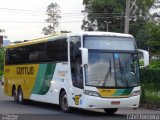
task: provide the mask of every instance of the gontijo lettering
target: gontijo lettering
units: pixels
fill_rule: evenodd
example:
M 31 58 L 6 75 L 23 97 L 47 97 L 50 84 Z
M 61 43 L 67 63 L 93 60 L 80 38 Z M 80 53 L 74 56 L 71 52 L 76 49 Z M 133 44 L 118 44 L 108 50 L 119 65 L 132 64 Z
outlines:
M 17 75 L 26 74 L 30 74 L 28 75 L 33 74 L 34 74 L 34 67 L 17 67 L 16 69 L 16 73 Z

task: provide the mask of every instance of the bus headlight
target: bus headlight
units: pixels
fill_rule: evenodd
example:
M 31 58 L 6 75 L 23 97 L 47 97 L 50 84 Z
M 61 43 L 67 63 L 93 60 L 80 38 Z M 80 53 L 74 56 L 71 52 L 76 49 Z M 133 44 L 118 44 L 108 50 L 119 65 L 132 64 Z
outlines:
M 99 97 L 100 96 L 98 92 L 96 91 L 85 90 L 84 93 L 85 94 L 91 96 Z
M 136 90 L 138 91 L 133 91 L 132 94 L 132 96 L 136 96 L 141 94 L 141 90 Z

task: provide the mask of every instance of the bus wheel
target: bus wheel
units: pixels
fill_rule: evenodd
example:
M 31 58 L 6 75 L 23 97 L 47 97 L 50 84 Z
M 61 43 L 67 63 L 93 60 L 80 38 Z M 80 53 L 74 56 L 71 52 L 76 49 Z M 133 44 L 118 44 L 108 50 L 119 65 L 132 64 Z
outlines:
M 62 111 L 65 112 L 71 112 L 71 108 L 68 106 L 68 102 L 67 95 L 65 91 L 63 91 L 60 95 L 60 106 Z
M 17 93 L 16 88 L 14 87 L 12 92 L 13 92 L 14 101 L 17 102 L 18 102 Z
M 107 108 L 103 110 L 107 113 L 105 114 L 109 115 L 114 114 L 118 109 L 119 108 Z
M 23 92 L 21 86 L 18 90 L 18 102 L 19 104 L 23 104 L 24 103 L 23 94 Z

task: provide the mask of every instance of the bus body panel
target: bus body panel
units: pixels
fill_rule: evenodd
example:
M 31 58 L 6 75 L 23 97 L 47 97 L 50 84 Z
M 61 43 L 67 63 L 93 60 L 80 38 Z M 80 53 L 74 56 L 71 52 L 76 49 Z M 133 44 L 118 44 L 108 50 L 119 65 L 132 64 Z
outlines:
M 131 93 L 125 97 L 124 98 L 120 96 L 112 97 L 114 96 L 108 97 L 97 97 L 85 95 L 84 96 L 82 99 L 84 99 L 83 102 L 84 100 L 83 107 L 86 108 L 135 108 L 139 107 L 140 95 L 134 96 L 131 94 L 135 91 L 138 91 L 142 88 L 138 87 L 134 87 Z M 111 103 L 113 102 L 121 102 L 118 104 L 113 105 L 115 104 L 112 105 Z M 99 101 L 101 102 L 96 102 Z
M 58 63 L 56 64 L 52 79 L 49 84 L 50 84 L 50 87 L 48 91 L 46 91 L 48 92 L 44 94 L 40 94 L 32 93 L 30 97 L 31 100 L 39 101 L 49 103 L 59 104 L 59 97 L 60 91 L 62 88 L 66 91 L 67 91 L 68 77 L 68 63 L 66 62 L 62 63 Z
M 33 86 L 34 86 L 37 74 L 37 73 L 39 66 L 38 64 L 32 64 L 28 65 L 17 65 L 5 66 L 4 69 L 5 78 L 4 91 L 6 95 L 12 96 L 12 89 L 14 85 L 18 91 L 18 87 L 21 86 L 21 87 L 25 94 L 24 93 L 24 98 L 27 99 L 29 99 L 29 97 L 32 91 Z
M 49 63 L 47 64 L 37 64 L 19 65 L 5 66 L 5 87 L 5 94 L 11 96 L 12 96 L 12 88 L 15 84 L 15 86 L 18 91 L 18 87 L 21 86 L 23 93 L 24 99 L 30 99 L 31 94 L 44 95 L 48 93 L 49 89 L 53 90 L 52 86 L 50 86 L 54 83 L 58 84 L 55 86 L 58 88 L 67 86 L 58 82 L 65 82 L 65 85 L 68 77 L 68 63 Z M 59 86 L 60 85 L 62 86 Z
M 81 99 L 83 99 L 82 106 L 82 108 L 90 109 L 97 108 L 101 109 L 106 108 L 135 108 L 139 107 L 139 105 L 140 95 L 127 98 L 117 98 L 119 99 L 113 98 L 102 98 L 91 96 L 86 96 L 86 95 Z M 117 102 L 117 101 L 121 103 L 118 105 L 112 105 L 111 102 Z
M 73 86 L 69 88 L 68 94 L 68 98 L 69 102 L 68 100 L 69 104 L 68 102 L 69 106 L 73 107 L 77 107 L 78 109 L 78 107 L 82 108 L 81 101 L 81 100 L 83 96 L 83 90 L 79 88 L 77 88 Z
M 131 94 L 135 91 L 139 91 L 142 89 L 139 87 L 135 87 L 132 89 L 133 90 L 129 92 L 117 94 L 117 96 L 113 95 L 115 96 L 102 97 L 98 97 L 86 95 L 82 93 L 80 89 L 79 88 L 79 92 L 71 91 L 69 92 L 73 94 L 72 97 L 72 99 L 70 99 L 70 103 L 72 107 L 83 108 L 83 109 L 87 108 L 85 109 L 102 108 L 128 108 L 126 107 L 133 108 L 137 108 L 139 106 L 140 96 L 141 95 L 134 96 Z M 87 87 L 87 90 L 97 91 L 100 95 L 100 91 L 99 93 L 98 88 L 94 87 Z M 112 100 L 114 103 L 114 101 L 118 101 L 121 103 L 118 105 L 113 105 L 111 104 Z M 110 90 L 112 93 L 112 89 L 106 89 L 106 93 Z M 118 93 L 120 90 L 121 89 L 117 89 Z M 125 96 L 122 94 L 126 94 Z M 125 89 L 128 91 L 127 88 Z M 77 93 L 79 94 L 76 94 Z

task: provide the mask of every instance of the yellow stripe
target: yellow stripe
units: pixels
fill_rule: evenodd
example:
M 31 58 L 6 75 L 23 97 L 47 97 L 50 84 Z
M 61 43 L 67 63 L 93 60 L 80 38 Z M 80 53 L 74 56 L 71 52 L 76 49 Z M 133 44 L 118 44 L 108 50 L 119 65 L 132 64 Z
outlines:
M 36 41 L 31 41 L 33 40 L 26 42 L 18 43 L 9 45 L 9 46 L 6 47 L 8 48 L 13 48 L 22 46 L 35 44 L 38 43 L 42 43 L 48 41 L 47 39 L 40 39 Z
M 107 89 L 97 88 L 101 97 L 104 97 L 108 98 L 106 97 L 111 98 L 123 98 L 130 97 L 130 94 L 126 95 L 121 95 L 123 94 L 118 95 L 118 93 L 116 97 L 115 93 L 120 89 Z
M 99 93 L 101 97 L 109 97 L 113 95 L 116 91 L 118 89 L 98 89 Z
M 9 45 L 5 48 L 11 48 L 23 46 L 28 45 L 39 43 L 42 43 L 48 41 L 48 40 L 53 38 L 53 40 L 57 38 L 64 37 L 66 37 L 66 34 L 56 34 L 58 35 L 53 35 L 45 37 L 34 39 L 27 42 L 18 43 Z
M 20 87 L 21 85 L 23 92 L 23 94 L 25 99 L 29 99 L 30 96 L 36 79 L 39 66 L 39 64 L 29 64 L 25 65 L 17 65 L 5 66 L 4 70 L 5 82 L 5 86 L 4 88 L 5 94 L 11 96 L 12 94 L 12 89 L 13 85 L 15 85 L 17 90 L 19 85 Z M 27 72 L 26 70 L 20 73 L 23 73 L 21 74 L 17 74 L 17 69 L 18 67 L 23 69 L 24 68 L 29 70 L 32 67 L 34 69 L 33 74 L 29 74 L 30 71 Z

